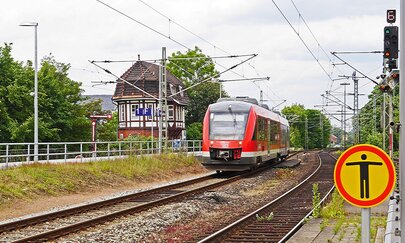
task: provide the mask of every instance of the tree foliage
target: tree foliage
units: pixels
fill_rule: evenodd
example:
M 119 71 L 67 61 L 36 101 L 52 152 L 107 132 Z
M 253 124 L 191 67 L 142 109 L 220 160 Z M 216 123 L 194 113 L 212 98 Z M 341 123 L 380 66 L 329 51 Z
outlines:
M 382 120 L 383 117 L 382 114 L 386 113 L 385 118 L 387 125 L 389 121 L 388 112 L 388 104 L 386 107 L 386 112 L 383 111 L 383 102 L 384 98 L 381 89 L 380 91 L 377 85 L 375 87 L 371 94 L 368 96 L 369 100 L 367 104 L 361 108 L 359 112 L 360 122 L 360 143 L 369 143 L 383 148 L 383 132 L 384 128 Z M 393 122 L 399 122 L 399 85 L 397 85 L 393 92 Z M 399 140 L 399 133 L 394 132 L 393 136 L 393 140 L 394 150 L 398 152 Z M 387 134 L 385 148 L 388 148 L 388 136 Z M 386 99 L 387 105 L 388 103 L 388 96 L 387 94 Z M 388 132 L 388 128 L 385 128 L 386 132 Z M 374 98 L 375 100 L 375 110 L 374 107 Z
M 88 109 L 94 108 L 98 105 L 94 103 L 88 104 L 83 103 L 84 99 L 81 95 L 81 83 L 71 80 L 68 76 L 68 72 L 70 65 L 57 62 L 52 56 L 47 56 L 41 62 L 40 68 L 38 71 L 38 122 L 39 142 L 76 141 L 89 141 L 91 137 L 91 124 L 88 115 L 94 111 Z M 34 70 L 30 61 L 25 64 L 14 60 L 11 54 L 12 44 L 6 44 L 0 49 L 0 142 L 32 142 L 34 135 L 34 104 L 34 100 L 32 95 L 34 87 Z
M 187 127 L 187 139 L 190 140 L 202 140 L 202 123 L 200 122 L 196 122 L 191 124 Z
M 282 111 L 283 114 L 286 115 L 290 123 L 290 138 L 291 146 L 299 148 L 305 148 L 306 136 L 307 132 L 308 144 L 308 149 L 317 148 L 323 148 L 327 147 L 329 143 L 329 139 L 331 132 L 331 125 L 329 119 L 323 114 L 319 110 L 307 109 L 302 105 L 298 104 L 293 105 L 288 107 L 284 107 Z
M 209 104 L 215 103 L 220 96 L 220 88 L 219 83 L 205 82 L 203 84 L 201 81 L 208 79 L 212 77 L 217 77 L 218 73 L 215 69 L 215 65 L 212 59 L 201 52 L 203 51 L 196 46 L 194 50 L 190 50 L 185 53 L 179 51 L 172 54 L 170 60 L 167 65 L 167 69 L 184 83 L 187 88 L 198 83 L 202 83 L 186 90 L 190 100 L 187 108 L 186 119 L 186 124 L 190 125 L 196 122 L 202 122 L 206 110 Z M 222 90 L 222 97 L 227 97 L 226 92 Z

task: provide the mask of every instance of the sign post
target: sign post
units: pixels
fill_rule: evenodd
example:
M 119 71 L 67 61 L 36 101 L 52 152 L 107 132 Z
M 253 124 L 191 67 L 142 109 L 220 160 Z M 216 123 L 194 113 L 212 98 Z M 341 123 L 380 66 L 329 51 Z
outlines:
M 378 205 L 387 199 L 394 188 L 396 179 L 395 168 L 391 158 L 381 149 L 375 146 L 367 144 L 361 144 L 351 147 L 342 153 L 336 163 L 334 171 L 334 177 L 335 185 L 339 193 L 346 201 L 355 206 L 362 208 L 362 243 L 370 242 L 370 208 Z

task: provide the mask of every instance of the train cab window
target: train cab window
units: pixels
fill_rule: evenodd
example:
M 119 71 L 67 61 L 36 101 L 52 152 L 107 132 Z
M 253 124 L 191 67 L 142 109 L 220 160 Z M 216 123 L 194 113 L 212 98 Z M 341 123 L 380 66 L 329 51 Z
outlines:
M 210 113 L 210 140 L 243 140 L 246 128 L 247 119 L 248 117 L 248 113 L 232 113 L 226 112 L 228 113 Z

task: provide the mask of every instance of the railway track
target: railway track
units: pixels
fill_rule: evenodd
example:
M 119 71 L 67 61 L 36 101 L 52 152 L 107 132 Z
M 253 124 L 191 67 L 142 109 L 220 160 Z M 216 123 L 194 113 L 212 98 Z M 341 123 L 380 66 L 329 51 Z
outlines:
M 264 166 L 254 171 L 237 175 L 233 174 L 229 174 L 225 177 L 214 174 L 179 183 L 153 189 L 137 193 L 80 206 L 29 218 L 3 224 L 0 225 L 0 238 L 8 242 L 41 242 L 56 239 L 62 236 L 66 235 L 128 215 L 147 210 L 154 207 L 178 201 L 195 194 L 201 193 L 236 181 L 241 179 L 262 172 L 271 166 Z
M 333 178 L 333 172 L 336 159 L 327 153 L 321 152 L 319 155 L 321 163 L 317 170 L 304 181 L 283 195 L 274 200 L 268 204 L 207 237 L 199 242 L 285 242 L 301 226 L 303 222 L 312 212 L 312 185 L 317 182 L 319 191 L 323 200 L 328 196 L 334 187 Z

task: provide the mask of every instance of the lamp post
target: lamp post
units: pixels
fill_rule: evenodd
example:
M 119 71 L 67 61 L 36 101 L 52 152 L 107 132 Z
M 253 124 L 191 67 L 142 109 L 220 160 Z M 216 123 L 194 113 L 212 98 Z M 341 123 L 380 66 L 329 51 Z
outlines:
M 35 35 L 34 48 L 35 52 L 34 61 L 34 71 L 35 69 L 34 76 L 34 162 L 38 162 L 38 81 L 37 72 L 38 74 L 37 65 L 37 31 L 38 23 L 34 22 L 28 22 L 20 24 L 20 26 L 29 27 L 35 27 Z

